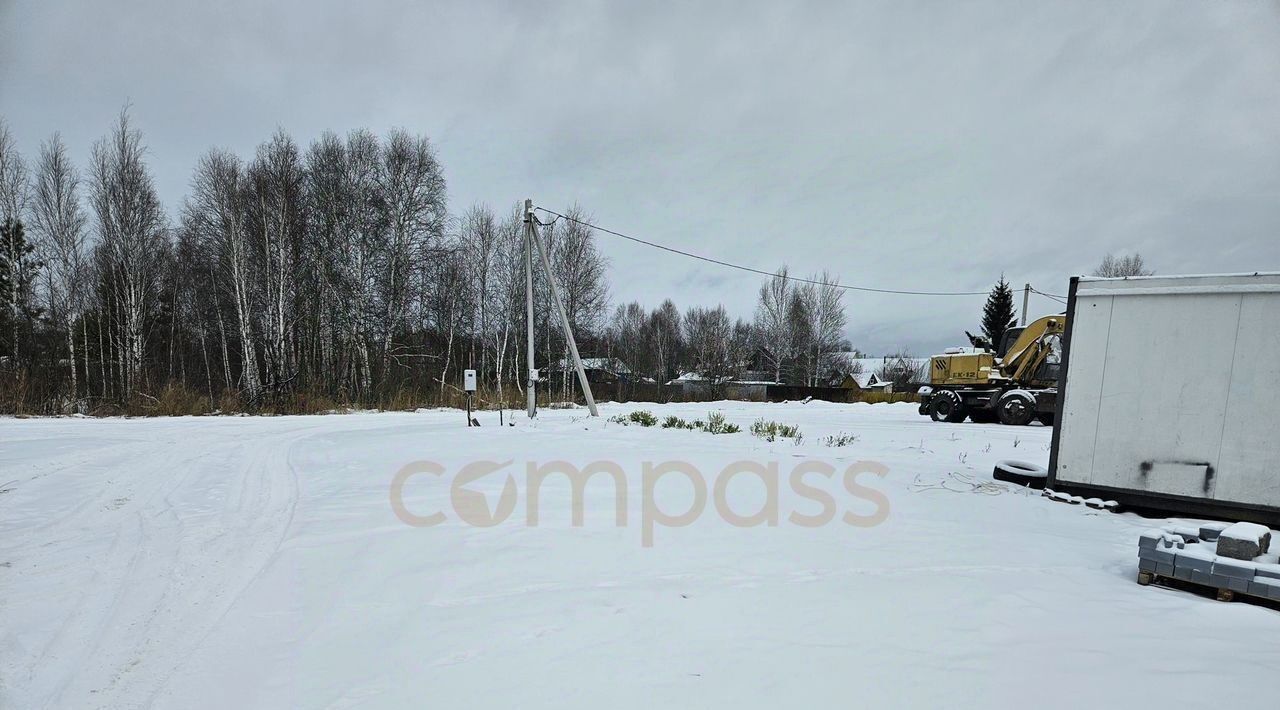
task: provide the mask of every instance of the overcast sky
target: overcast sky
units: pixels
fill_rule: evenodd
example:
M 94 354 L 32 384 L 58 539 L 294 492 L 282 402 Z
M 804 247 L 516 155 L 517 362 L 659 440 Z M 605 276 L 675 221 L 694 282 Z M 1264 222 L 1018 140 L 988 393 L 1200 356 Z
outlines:
M 1070 274 L 1088 272 L 1106 252 L 1140 252 L 1159 273 L 1280 270 L 1280 4 L 1273 0 L 885 2 L 563 3 L 405 2 L 0 0 L 0 110 L 29 160 L 52 131 L 61 131 L 80 165 L 126 101 L 144 135 L 162 199 L 175 215 L 199 155 L 216 144 L 246 157 L 280 125 L 305 145 L 325 130 L 409 128 L 433 139 L 446 171 L 452 212 L 482 201 L 500 210 L 526 196 L 555 209 L 577 201 L 604 227 L 767 270 L 786 262 L 798 274 L 831 269 L 844 283 L 883 288 L 960 291 L 985 290 L 999 277 L 1064 294 Z M 750 318 L 760 279 L 600 235 L 600 247 L 611 261 L 613 302 L 675 300 L 680 307 L 723 302 L 732 314 Z M 850 295 L 845 296 L 853 344 L 875 355 L 905 344 L 920 355 L 964 342 L 963 330 L 976 328 L 983 298 Z M 1050 312 L 1057 304 L 1033 295 L 1033 315 Z

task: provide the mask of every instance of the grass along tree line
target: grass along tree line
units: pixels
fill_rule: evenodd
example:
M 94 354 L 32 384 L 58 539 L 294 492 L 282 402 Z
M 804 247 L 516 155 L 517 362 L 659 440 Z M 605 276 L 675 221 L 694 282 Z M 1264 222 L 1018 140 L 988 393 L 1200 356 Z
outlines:
M 444 171 L 428 138 L 397 129 L 381 137 L 361 128 L 342 136 L 328 132 L 305 148 L 279 130 L 247 157 L 212 148 L 194 164 L 186 198 L 173 212 L 160 203 L 142 135 L 125 111 L 92 147 L 87 167 L 79 169 L 57 133 L 45 140 L 31 161 L 21 155 L 6 124 L 0 124 L 0 413 L 172 414 L 220 411 L 311 412 L 343 407 L 404 408 L 461 401 L 457 386 L 464 368 L 480 371 L 482 404 L 521 403 L 524 385 L 524 272 L 522 221 L 518 206 L 496 212 L 483 204 L 449 212 Z M 780 383 L 822 385 L 847 366 L 843 292 L 825 272 L 808 283 L 789 278 L 785 267 L 762 285 L 753 320 L 733 319 L 721 305 L 679 309 L 669 299 L 651 310 L 632 302 L 611 310 L 607 259 L 599 252 L 588 214 L 576 206 L 542 232 L 566 310 L 585 356 L 619 357 L 640 377 L 661 383 L 688 371 L 713 379 L 764 373 Z M 544 368 L 568 356 L 544 274 L 534 271 L 537 363 Z M 555 397 L 572 397 L 572 378 L 561 378 Z

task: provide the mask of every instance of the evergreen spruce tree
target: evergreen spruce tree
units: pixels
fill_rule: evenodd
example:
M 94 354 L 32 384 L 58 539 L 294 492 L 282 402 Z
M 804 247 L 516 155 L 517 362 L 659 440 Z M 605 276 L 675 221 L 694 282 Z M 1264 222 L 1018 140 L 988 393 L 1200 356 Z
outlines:
M 984 306 L 981 325 L 983 335 L 990 341 L 992 348 L 998 348 L 1003 334 L 1006 329 L 1017 324 L 1014 305 L 1013 293 L 1009 285 L 1002 275 L 1000 279 L 990 293 Z
M 8 341 L 6 350 L 18 361 L 19 351 L 19 334 L 24 325 L 31 326 L 42 310 L 34 304 L 34 289 L 38 271 L 42 265 L 33 255 L 35 247 L 26 237 L 22 222 L 17 220 L 7 220 L 0 227 L 0 311 L 0 324 L 3 328 L 2 332 Z

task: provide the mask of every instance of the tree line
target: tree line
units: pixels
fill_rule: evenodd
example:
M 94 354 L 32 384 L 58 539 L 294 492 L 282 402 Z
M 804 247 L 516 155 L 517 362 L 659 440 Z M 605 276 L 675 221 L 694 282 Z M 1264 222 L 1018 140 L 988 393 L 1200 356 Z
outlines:
M 524 217 L 518 205 L 497 213 L 483 203 L 449 213 L 444 170 L 429 139 L 400 129 L 381 137 L 361 128 L 342 136 L 329 132 L 304 147 L 280 129 L 246 158 L 216 147 L 203 154 L 193 168 L 187 196 L 173 215 L 160 202 L 142 134 L 123 111 L 79 170 L 58 133 L 44 141 L 32 162 L 22 156 L 6 124 L 0 126 L 0 411 L 46 413 L 314 411 L 343 406 L 396 408 L 457 401 L 461 369 L 477 369 L 488 402 L 517 402 L 523 397 L 525 304 Z M 650 311 L 635 302 L 610 309 L 609 268 L 584 209 L 575 205 L 549 225 L 539 227 L 566 311 L 584 355 L 620 359 L 636 379 L 661 383 L 688 372 L 713 380 L 747 376 L 818 386 L 849 369 L 843 291 L 829 273 L 798 282 L 783 268 L 761 287 L 753 320 L 732 319 L 723 306 L 678 309 L 669 299 Z M 568 357 L 543 271 L 535 268 L 534 290 L 537 363 L 552 372 Z M 560 396 L 571 396 L 572 379 L 562 376 Z
M 635 373 L 659 383 L 691 371 L 704 379 L 715 381 L 747 377 L 757 380 L 812 386 L 827 386 L 839 375 L 853 372 L 858 366 L 850 360 L 852 347 L 844 337 L 847 319 L 843 302 L 844 291 L 828 272 L 800 281 L 791 276 L 784 265 L 760 287 L 753 321 L 731 318 L 724 307 L 692 307 L 682 314 L 669 299 L 649 312 L 637 301 L 617 307 L 609 324 L 606 339 L 615 354 Z

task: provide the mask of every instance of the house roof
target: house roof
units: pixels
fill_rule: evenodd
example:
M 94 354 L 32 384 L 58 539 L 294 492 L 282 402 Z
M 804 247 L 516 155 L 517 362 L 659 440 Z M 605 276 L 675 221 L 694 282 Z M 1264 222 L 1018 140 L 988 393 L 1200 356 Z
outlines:
M 852 374 L 851 376 L 861 389 L 878 384 L 879 380 L 874 372 L 859 372 L 861 373 Z
M 879 372 L 886 364 L 897 362 L 897 358 L 885 357 L 874 357 L 872 358 L 859 358 L 851 360 L 851 362 L 860 364 L 862 372 Z M 929 358 L 906 358 L 906 361 L 917 368 L 924 368 L 926 371 L 929 366 Z
M 584 370 L 598 370 L 620 375 L 624 374 L 628 375 L 633 373 L 626 363 L 617 358 L 592 357 L 594 358 L 581 358 Z M 554 363 L 548 370 L 552 372 L 574 370 L 571 359 L 563 358 Z
M 700 383 L 704 382 L 717 384 L 777 384 L 770 382 L 744 381 L 734 380 L 728 377 L 722 377 L 715 379 L 709 378 L 694 372 L 688 372 L 680 374 L 680 376 L 669 381 L 665 384 L 672 385 L 691 383 Z

